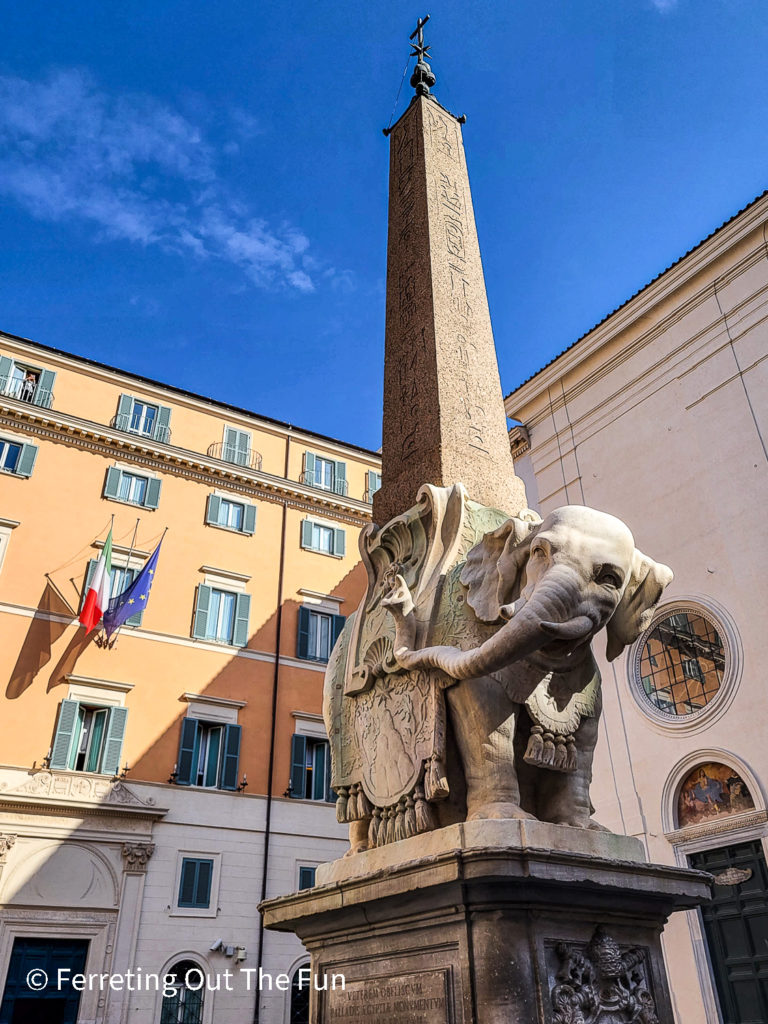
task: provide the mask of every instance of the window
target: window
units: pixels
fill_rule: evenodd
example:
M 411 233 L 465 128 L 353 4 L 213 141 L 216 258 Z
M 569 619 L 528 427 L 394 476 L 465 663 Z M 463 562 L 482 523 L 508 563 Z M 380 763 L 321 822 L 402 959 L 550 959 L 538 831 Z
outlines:
M 308 451 L 304 454 L 304 467 L 301 479 L 302 483 L 343 495 L 347 495 L 346 462 L 333 460 Z
M 206 524 L 221 527 L 250 535 L 254 534 L 256 517 L 256 507 L 250 504 L 234 501 L 216 494 L 211 494 L 208 498 L 205 520 Z
M 299 878 L 298 889 L 302 890 L 314 887 L 316 876 L 316 866 L 299 866 Z
M 171 409 L 165 406 L 151 404 L 123 393 L 118 400 L 118 410 L 114 423 L 117 429 L 141 435 L 163 443 L 168 443 L 170 439 L 170 427 Z
M 306 519 L 301 523 L 301 544 L 302 548 L 338 557 L 343 557 L 345 553 L 345 530 Z
M 679 718 L 700 712 L 718 695 L 724 678 L 726 663 L 726 652 L 721 635 L 710 617 L 693 610 L 668 612 L 656 621 L 642 639 L 638 647 L 639 657 L 636 664 L 644 698 L 652 708 L 671 718 Z
M 128 710 L 123 707 L 99 707 L 68 699 L 61 701 L 58 721 L 51 751 L 50 767 L 54 769 L 93 772 L 116 776 L 119 768 Z
M 299 609 L 298 630 L 297 656 L 303 659 L 327 662 L 334 645 L 343 628 L 345 621 L 345 616 L 315 610 L 304 606 Z
M 186 716 L 182 721 L 181 737 L 176 772 L 176 784 L 181 785 L 192 785 L 233 791 L 237 789 L 241 730 L 240 725 L 209 722 Z
M 328 741 L 295 733 L 292 739 L 292 760 L 289 793 L 294 798 L 331 802 L 334 798 L 330 786 L 330 747 Z
M 110 467 L 107 471 L 104 492 L 106 498 L 140 506 L 149 509 L 154 509 L 158 508 L 161 485 L 160 479 L 153 477 L 149 477 L 115 467 Z
M 36 446 L 15 441 L 5 438 L 0 438 L 0 471 L 24 477 L 29 477 L 33 470 L 38 450 Z
M 53 399 L 52 391 L 56 375 L 53 371 L 36 368 L 17 362 L 7 356 L 0 356 L 0 393 L 8 395 L 19 400 L 47 408 L 51 407 Z
M 379 490 L 381 486 L 381 474 L 370 469 L 367 473 L 367 485 L 365 499 L 370 502 L 377 490 Z
M 251 437 L 250 433 L 225 426 L 222 454 L 223 460 L 245 466 L 250 465 L 250 457 Z
M 139 574 L 140 569 L 117 566 L 113 564 L 109 600 L 118 596 L 126 590 Z M 81 609 L 86 596 L 98 562 L 98 559 L 90 559 L 86 572 L 84 585 L 82 590 Z M 141 625 L 144 610 L 142 607 L 138 612 L 127 619 L 124 625 L 132 627 Z
M 247 594 L 228 591 L 201 584 L 198 588 L 193 624 L 192 636 L 199 639 L 213 640 L 231 645 L 244 647 L 248 644 L 250 598 Z
M 309 1024 L 310 1016 L 310 965 L 307 963 L 300 966 L 294 973 L 291 984 L 291 992 L 289 1024 Z
M 210 907 L 211 885 L 213 874 L 213 859 L 192 858 L 184 857 L 182 861 L 181 876 L 177 903 L 180 908 L 206 908 Z
M 166 987 L 173 990 L 170 994 L 163 994 L 161 1010 L 160 1024 L 203 1024 L 203 1003 L 205 988 L 205 976 L 198 964 L 189 960 L 179 962 L 168 972 L 170 984 Z

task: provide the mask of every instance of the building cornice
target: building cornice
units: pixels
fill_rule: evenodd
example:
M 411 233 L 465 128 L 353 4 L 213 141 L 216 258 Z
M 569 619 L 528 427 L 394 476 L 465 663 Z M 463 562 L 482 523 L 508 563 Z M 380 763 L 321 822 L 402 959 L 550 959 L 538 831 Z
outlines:
M 356 524 L 371 522 L 371 507 L 369 503 L 313 488 L 306 485 L 195 452 L 156 442 L 106 426 L 53 410 L 48 410 L 5 396 L 0 396 L 0 424 L 21 429 L 37 437 L 66 442 L 76 447 L 139 464 L 153 470 L 174 474 L 197 480 L 210 486 L 223 485 L 230 489 L 307 511 L 321 511 L 324 515 Z
M 645 317 L 651 317 L 655 308 L 673 297 L 674 293 L 698 275 L 710 269 L 713 264 L 760 227 L 768 215 L 768 197 L 764 196 L 713 234 L 588 332 L 505 398 L 506 414 L 517 419 L 541 395 L 579 367 L 604 346 L 612 342 L 620 333 Z M 729 268 L 723 274 L 714 275 L 683 305 L 688 308 L 713 295 L 716 284 L 732 276 L 735 268 Z M 764 258 L 764 240 L 739 264 L 748 263 L 759 257 Z M 654 321 L 652 326 L 635 344 L 647 344 L 660 324 Z M 680 317 L 682 305 L 677 301 L 672 317 Z M 664 317 L 664 327 L 668 326 L 668 318 Z
M 17 787 L 0 791 L 0 812 L 35 809 L 40 814 L 77 817 L 97 815 L 103 815 L 144 819 L 160 819 L 167 814 L 168 809 L 156 806 L 153 798 L 142 800 L 122 781 L 82 772 L 56 771 L 49 769 L 31 771 L 26 781 Z

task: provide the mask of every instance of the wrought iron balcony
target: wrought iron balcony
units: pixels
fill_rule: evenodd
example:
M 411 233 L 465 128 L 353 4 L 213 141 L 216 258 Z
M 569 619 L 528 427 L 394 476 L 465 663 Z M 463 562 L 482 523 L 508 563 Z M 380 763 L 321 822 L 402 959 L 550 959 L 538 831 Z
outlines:
M 300 474 L 299 481 L 302 484 L 333 493 L 344 496 L 348 496 L 348 484 L 346 479 L 334 480 L 333 485 L 329 487 L 315 481 L 315 474 L 309 471 L 305 471 Z
M 262 469 L 262 455 L 258 452 L 251 450 L 244 450 L 223 442 L 211 444 L 207 451 L 208 456 L 214 458 L 258 471 Z
M 40 381 L 31 379 L 20 379 L 14 376 L 4 375 L 0 377 L 0 393 L 30 404 L 46 408 L 51 408 L 53 401 L 53 393 L 50 389 L 41 387 Z
M 171 432 L 169 427 L 159 424 L 155 421 L 147 427 L 146 421 L 141 421 L 137 424 L 132 425 L 132 415 L 116 415 L 112 420 L 110 425 L 114 428 L 143 438 L 165 444 L 171 444 Z

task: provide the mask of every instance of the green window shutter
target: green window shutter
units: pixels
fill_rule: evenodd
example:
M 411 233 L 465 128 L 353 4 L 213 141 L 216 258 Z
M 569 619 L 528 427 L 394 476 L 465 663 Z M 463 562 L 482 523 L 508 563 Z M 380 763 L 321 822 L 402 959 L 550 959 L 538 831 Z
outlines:
M 98 563 L 98 559 L 91 559 L 88 563 L 85 576 L 85 580 L 80 599 L 80 610 L 81 610 L 86 598 L 94 572 Z
M 333 647 L 338 639 L 344 627 L 346 620 L 345 616 L 339 615 L 334 615 L 332 622 L 332 642 L 331 646 Z
M 326 793 L 326 770 L 327 744 L 323 743 L 316 743 L 314 750 L 314 762 L 312 784 L 313 791 L 311 795 L 312 799 L 317 800 L 324 800 Z
M 301 524 L 301 547 L 309 550 L 313 550 L 312 539 L 312 521 L 304 519 Z
M 236 790 L 238 783 L 240 746 L 242 729 L 239 725 L 229 724 L 225 726 L 220 788 L 227 790 Z
M 309 641 L 310 609 L 301 606 L 298 611 L 298 625 L 297 658 L 309 659 Z
M 244 504 L 244 511 L 242 533 L 251 535 L 255 532 L 256 516 L 256 505 Z
M 112 707 L 110 711 L 105 740 L 101 769 L 102 773 L 110 775 L 117 775 L 119 770 L 126 723 L 128 711 L 123 707 Z
M 178 899 L 178 907 L 204 909 L 210 907 L 210 901 L 213 866 L 213 861 L 209 859 L 184 857 L 182 861 L 182 865 Z
M 73 737 L 79 723 L 79 702 L 73 700 L 65 699 L 60 704 L 59 715 L 52 747 L 50 765 L 52 769 L 64 770 L 68 768 Z
M 334 529 L 334 537 L 333 554 L 339 557 L 344 557 L 346 550 L 345 530 L 341 529 Z
M 120 469 L 116 467 L 109 467 L 106 476 L 104 490 L 104 497 L 114 499 L 118 498 L 122 473 Z
M 199 908 L 208 908 L 210 905 L 210 900 L 213 866 L 213 861 L 208 859 L 199 859 L 198 863 L 197 880 L 194 905 Z
M 34 404 L 46 408 L 50 408 L 53 400 L 53 390 L 56 374 L 54 371 L 44 369 L 41 371 L 39 380 L 34 395 Z
M 370 469 L 367 473 L 368 486 L 367 484 L 368 495 L 368 499 L 372 500 L 373 495 L 381 488 L 381 474 Z
M 12 359 L 6 356 L 0 356 L 0 393 L 4 393 L 6 390 L 10 381 L 10 377 L 13 363 Z
M 246 647 L 249 639 L 249 617 L 251 597 L 247 594 L 241 593 L 236 597 L 235 619 L 233 633 L 233 645 L 241 647 Z
M 158 412 L 155 421 L 153 433 L 153 438 L 161 443 L 169 443 L 170 437 L 170 430 L 169 426 L 172 411 L 170 407 L 162 406 L 158 406 Z
M 295 733 L 292 738 L 290 791 L 292 798 L 306 798 L 306 737 Z
M 144 508 L 155 509 L 159 506 L 159 500 L 162 481 L 158 477 L 148 478 L 144 504 Z
M 234 462 L 236 457 L 236 452 L 237 448 L 236 441 L 236 437 L 237 431 L 229 427 L 225 427 L 224 434 L 224 439 L 222 455 L 224 460 Z
M 342 461 L 335 461 L 334 486 L 334 492 L 343 495 L 347 495 L 346 463 Z
M 37 446 L 24 443 L 22 447 L 15 471 L 16 475 L 24 477 L 30 477 L 34 467 L 38 451 Z
M 209 525 L 218 525 L 219 521 L 219 516 L 221 504 L 221 497 L 212 493 L 208 498 L 206 510 L 205 523 Z
M 134 401 L 133 397 L 125 394 L 121 394 L 118 401 L 118 406 L 115 424 L 116 429 L 123 430 L 128 430 L 131 420 Z
M 193 907 L 195 898 L 197 884 L 198 862 L 196 859 L 188 858 L 183 858 L 178 899 L 178 905 L 181 907 Z
M 197 720 L 186 716 L 182 721 L 180 745 L 177 762 L 177 772 L 176 783 L 180 785 L 191 785 L 196 764 L 196 758 L 199 724 Z
M 304 454 L 304 467 L 303 471 L 304 483 L 307 485 L 313 486 L 315 481 L 315 454 L 307 450 Z
M 242 431 L 229 427 L 225 427 L 223 458 L 228 461 L 245 466 L 249 464 L 250 458 L 250 433 Z
M 192 637 L 197 638 L 205 638 L 207 635 L 207 624 L 210 604 L 211 592 L 212 588 L 201 583 L 197 588 L 196 604 L 193 619 Z

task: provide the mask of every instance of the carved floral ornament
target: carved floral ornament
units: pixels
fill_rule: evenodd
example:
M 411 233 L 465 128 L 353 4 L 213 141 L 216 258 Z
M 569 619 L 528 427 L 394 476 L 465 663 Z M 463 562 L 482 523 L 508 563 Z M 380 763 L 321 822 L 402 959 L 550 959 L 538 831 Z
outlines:
M 147 868 L 148 862 L 155 850 L 155 845 L 151 843 L 124 843 L 122 847 L 122 855 L 124 859 L 125 870 L 143 873 Z
M 15 844 L 16 840 L 16 836 L 11 834 L 0 834 L 0 864 L 4 863 L 10 850 Z

